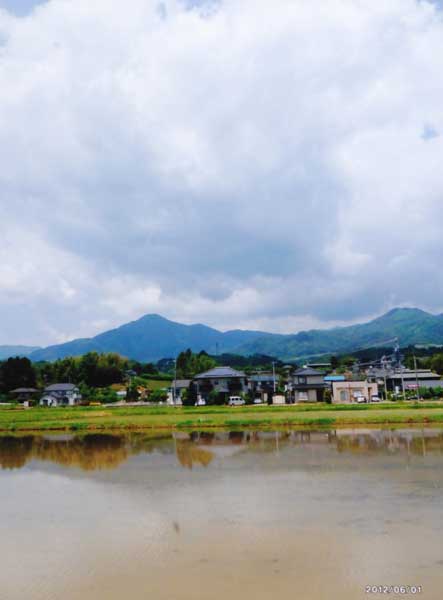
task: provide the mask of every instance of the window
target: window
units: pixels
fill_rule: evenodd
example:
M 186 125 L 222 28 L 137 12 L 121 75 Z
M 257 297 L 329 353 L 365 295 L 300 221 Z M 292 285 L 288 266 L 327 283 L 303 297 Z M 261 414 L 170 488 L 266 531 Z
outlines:
M 298 379 L 299 384 L 306 384 L 306 382 L 307 380 L 305 376 L 299 376 Z

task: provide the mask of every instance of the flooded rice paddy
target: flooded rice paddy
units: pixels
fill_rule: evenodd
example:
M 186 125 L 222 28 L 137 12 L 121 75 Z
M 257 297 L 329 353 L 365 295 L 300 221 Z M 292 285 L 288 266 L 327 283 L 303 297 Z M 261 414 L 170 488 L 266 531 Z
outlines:
M 387 595 L 365 590 L 367 586 L 414 586 L 387 597 L 416 597 L 432 600 L 443 599 L 443 429 L 407 429 L 393 430 L 358 429 L 352 430 L 320 431 L 151 434 L 147 433 L 0 437 L 0 600 L 147 600 L 219 600 L 292 598 L 301 600 L 379 598 Z

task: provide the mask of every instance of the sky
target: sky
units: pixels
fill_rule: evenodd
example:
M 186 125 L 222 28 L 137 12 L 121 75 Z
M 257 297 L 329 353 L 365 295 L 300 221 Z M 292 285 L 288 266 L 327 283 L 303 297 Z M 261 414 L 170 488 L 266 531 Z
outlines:
M 0 0 L 0 344 L 46 345 L 95 334 L 151 312 L 185 323 L 202 322 L 222 329 L 243 328 L 282 332 L 363 321 L 397 306 L 417 306 L 435 313 L 443 312 L 443 176 L 443 13 L 441 3 L 419 0 L 131 0 L 130 4 L 115 0 Z

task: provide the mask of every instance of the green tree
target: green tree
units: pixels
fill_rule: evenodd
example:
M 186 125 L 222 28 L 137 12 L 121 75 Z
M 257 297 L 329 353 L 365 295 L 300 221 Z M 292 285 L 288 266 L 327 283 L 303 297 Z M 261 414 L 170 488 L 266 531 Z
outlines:
M 154 403 L 165 402 L 167 399 L 167 393 L 165 390 L 157 389 L 152 391 L 151 391 L 149 395 L 149 401 Z
M 10 358 L 0 364 L 0 389 L 5 393 L 20 387 L 35 387 L 36 383 L 36 372 L 30 360 L 27 358 L 14 357 L 16 358 Z
M 443 375 L 443 355 L 442 353 L 438 353 L 431 358 L 430 364 L 430 368 L 437 373 L 441 375 Z

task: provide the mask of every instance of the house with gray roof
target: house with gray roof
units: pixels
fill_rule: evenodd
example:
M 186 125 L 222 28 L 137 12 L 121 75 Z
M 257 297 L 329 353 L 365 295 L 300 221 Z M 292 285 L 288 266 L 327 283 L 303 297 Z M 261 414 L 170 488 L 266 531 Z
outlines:
M 58 383 L 45 387 L 44 394 L 40 400 L 40 405 L 43 406 L 53 407 L 64 406 L 74 406 L 80 403 L 82 397 L 79 389 L 75 384 L 69 383 Z
M 253 374 L 248 377 L 248 386 L 253 399 L 256 400 L 260 400 L 264 403 L 271 402 L 274 392 L 277 388 L 279 383 L 279 376 L 275 375 L 271 372 L 261 372 L 259 373 Z
M 171 385 L 168 389 L 168 396 L 167 400 L 168 404 L 175 405 L 183 405 L 183 396 L 185 391 L 189 390 L 192 380 L 190 379 L 177 379 L 172 381 Z
M 230 367 L 224 366 L 220 366 L 209 370 L 194 377 L 192 384 L 196 387 L 197 398 L 206 402 L 210 399 L 210 394 L 213 398 L 217 395 L 217 403 L 227 403 L 230 396 L 238 396 L 248 391 L 247 378 L 244 372 L 238 371 Z
M 327 386 L 325 382 L 325 377 L 323 373 L 315 369 L 309 367 L 305 367 L 295 371 L 288 385 L 288 395 L 289 401 L 294 403 L 301 402 L 322 402 L 324 398 L 324 393 Z

